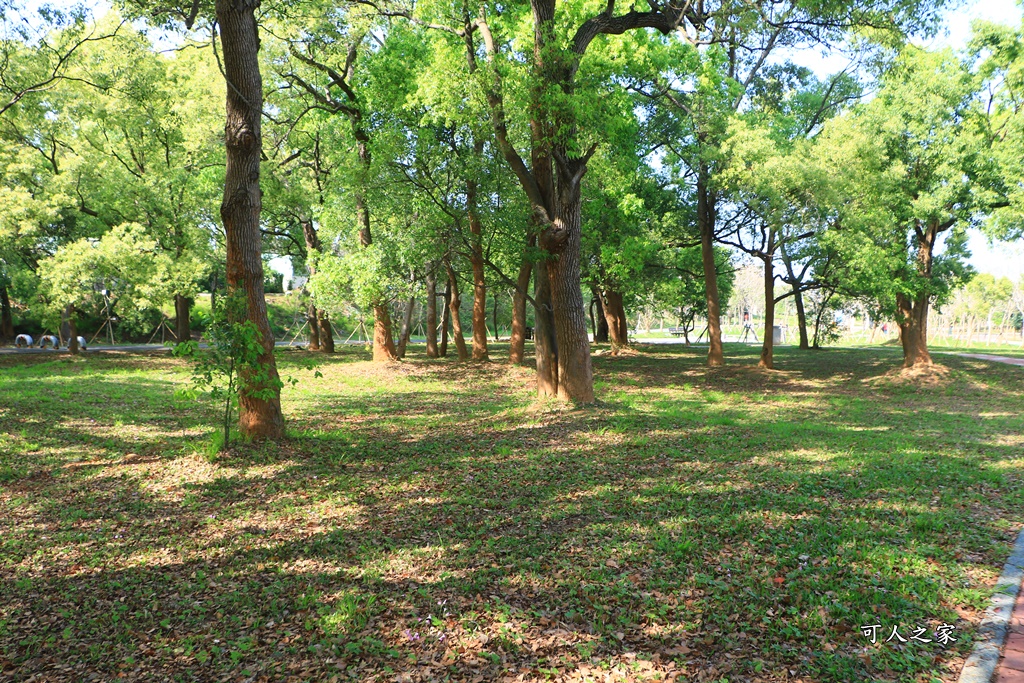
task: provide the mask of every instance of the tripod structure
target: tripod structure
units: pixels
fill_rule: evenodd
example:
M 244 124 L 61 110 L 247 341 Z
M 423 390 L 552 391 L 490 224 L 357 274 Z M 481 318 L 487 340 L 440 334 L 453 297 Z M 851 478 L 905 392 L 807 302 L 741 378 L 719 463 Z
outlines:
M 745 321 L 740 342 L 743 343 L 747 343 L 749 336 L 753 336 L 755 342 L 759 342 L 756 332 L 750 323 Z
M 158 332 L 161 336 L 161 343 L 165 343 L 166 339 L 166 332 L 170 332 L 172 337 L 176 338 L 176 332 L 170 327 L 169 318 L 165 315 L 154 331 L 147 343 L 152 344 Z M 110 329 L 111 335 L 111 345 L 113 345 L 113 336 L 109 318 L 104 324 Z M 101 326 L 100 331 L 104 328 Z
M 106 289 L 101 289 L 100 293 L 104 301 L 104 307 L 106 319 L 89 343 L 91 346 L 102 332 L 105 327 L 107 329 L 111 346 L 114 346 L 114 333 L 112 323 L 116 321 L 116 316 L 112 316 L 110 312 L 110 290 Z M 157 328 L 159 332 L 167 316 L 164 316 L 164 321 L 161 321 L 161 326 Z
M 109 332 L 110 345 L 114 345 L 113 337 L 112 320 L 108 316 L 89 342 L 91 346 L 102 333 L 105 328 Z M 160 327 L 156 330 L 159 331 Z

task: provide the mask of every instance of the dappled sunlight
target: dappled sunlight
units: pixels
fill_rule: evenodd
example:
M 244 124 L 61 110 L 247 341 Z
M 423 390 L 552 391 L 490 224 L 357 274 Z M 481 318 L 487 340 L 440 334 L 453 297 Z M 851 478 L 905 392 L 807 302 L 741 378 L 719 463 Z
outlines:
M 309 664 L 322 673 L 356 668 L 363 679 L 496 678 L 503 670 L 531 678 L 536 667 L 549 667 L 565 680 L 729 676 L 753 667 L 801 666 L 809 681 L 831 666 L 851 680 L 886 677 L 883 668 L 914 652 L 867 648 L 857 629 L 865 618 L 955 621 L 965 635 L 976 625 L 1024 503 L 1019 475 L 1021 432 L 1013 407 L 1024 407 L 1023 391 L 996 369 L 979 370 L 962 397 L 906 385 L 881 387 L 858 381 L 880 371 L 869 351 L 806 358 L 780 351 L 777 361 L 791 366 L 779 377 L 741 364 L 724 372 L 704 370 L 702 357 L 659 350 L 595 360 L 603 404 L 580 411 L 537 401 L 530 369 L 421 359 L 378 369 L 347 350 L 319 365 L 324 378 L 312 379 L 300 353 L 282 354 L 282 374 L 301 378 L 284 392 L 291 437 L 280 445 L 242 446 L 213 457 L 204 454 L 219 417 L 215 405 L 184 413 L 168 398 L 186 371 L 170 359 L 90 360 L 90 373 L 128 363 L 139 383 L 133 406 L 115 402 L 105 415 L 80 402 L 38 405 L 32 392 L 0 397 L 0 410 L 24 414 L 0 459 L 6 479 L 0 480 L 0 584 L 12 598 L 0 604 L 0 643 L 30 658 L 46 651 L 45 637 L 34 646 L 23 611 L 88 639 L 107 632 L 92 664 L 111 672 L 130 657 L 211 673 L 225 666 Z M 963 650 L 919 652 L 934 666 L 954 671 Z M 114 379 L 96 383 L 89 391 L 124 392 L 127 386 Z M 76 366 L 50 371 L 57 386 Z M 40 588 L 11 592 L 20 580 Z M 952 358 L 954 373 L 974 373 Z

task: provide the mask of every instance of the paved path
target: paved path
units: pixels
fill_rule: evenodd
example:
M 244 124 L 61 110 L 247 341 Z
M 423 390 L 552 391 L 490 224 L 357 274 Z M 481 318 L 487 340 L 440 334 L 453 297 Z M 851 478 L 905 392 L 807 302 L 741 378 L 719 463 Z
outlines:
M 1024 591 L 1020 591 L 1017 596 L 1009 625 L 1009 632 L 1003 655 L 994 679 L 996 683 L 1024 683 Z
M 956 353 L 956 355 L 963 357 L 978 359 L 1020 366 L 1024 366 L 1024 358 L 1019 358 L 995 355 L 981 354 Z
M 102 345 L 90 346 L 81 353 L 85 354 L 118 352 L 123 353 L 150 353 L 171 352 L 171 347 L 160 344 L 138 344 L 136 345 Z M 50 349 L 4 347 L 0 349 L 0 355 L 31 354 L 49 354 L 54 355 L 69 353 L 65 347 L 58 350 Z M 284 347 L 305 346 L 307 342 L 276 342 L 276 347 Z M 201 343 L 199 348 L 207 348 L 207 344 Z M 344 344 L 344 341 L 336 340 L 335 344 Z M 361 344 L 366 342 L 347 342 L 351 344 Z

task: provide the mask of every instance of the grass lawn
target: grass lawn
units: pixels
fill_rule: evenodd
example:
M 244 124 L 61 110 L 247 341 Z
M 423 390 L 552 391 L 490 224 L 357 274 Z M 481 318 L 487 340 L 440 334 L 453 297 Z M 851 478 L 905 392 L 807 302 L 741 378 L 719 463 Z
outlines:
M 726 369 L 707 371 L 700 348 L 649 346 L 627 356 L 594 358 L 600 406 L 576 411 L 535 403 L 529 369 L 427 360 L 417 346 L 407 362 L 375 367 L 364 349 L 343 348 L 312 376 L 306 351 L 281 351 L 283 374 L 300 380 L 284 392 L 291 438 L 280 446 L 244 447 L 214 458 L 204 454 L 219 413 L 212 403 L 176 403 L 172 392 L 189 378 L 183 363 L 163 356 L 0 357 L 0 681 L 223 681 L 663 680 L 694 681 L 955 681 L 1012 540 L 1023 521 L 1024 369 L 941 355 L 948 372 L 914 379 L 889 373 L 899 364 L 897 349 L 778 350 L 776 373 L 756 370 L 757 347 L 735 346 Z M 895 624 L 908 640 L 919 627 L 926 639 L 942 624 L 954 625 L 955 643 L 885 642 Z M 860 626 L 881 625 L 873 646 Z

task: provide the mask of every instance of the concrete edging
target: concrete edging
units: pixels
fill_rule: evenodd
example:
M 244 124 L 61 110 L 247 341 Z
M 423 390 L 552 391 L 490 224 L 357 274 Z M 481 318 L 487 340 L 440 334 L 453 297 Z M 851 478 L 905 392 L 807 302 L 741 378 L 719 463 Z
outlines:
M 996 585 L 996 592 L 976 634 L 977 641 L 970 656 L 966 662 L 959 678 L 959 683 L 990 683 L 995 673 L 1000 660 L 1001 651 L 1007 637 L 1014 605 L 1024 577 L 1024 529 L 1018 535 L 1010 556 Z

